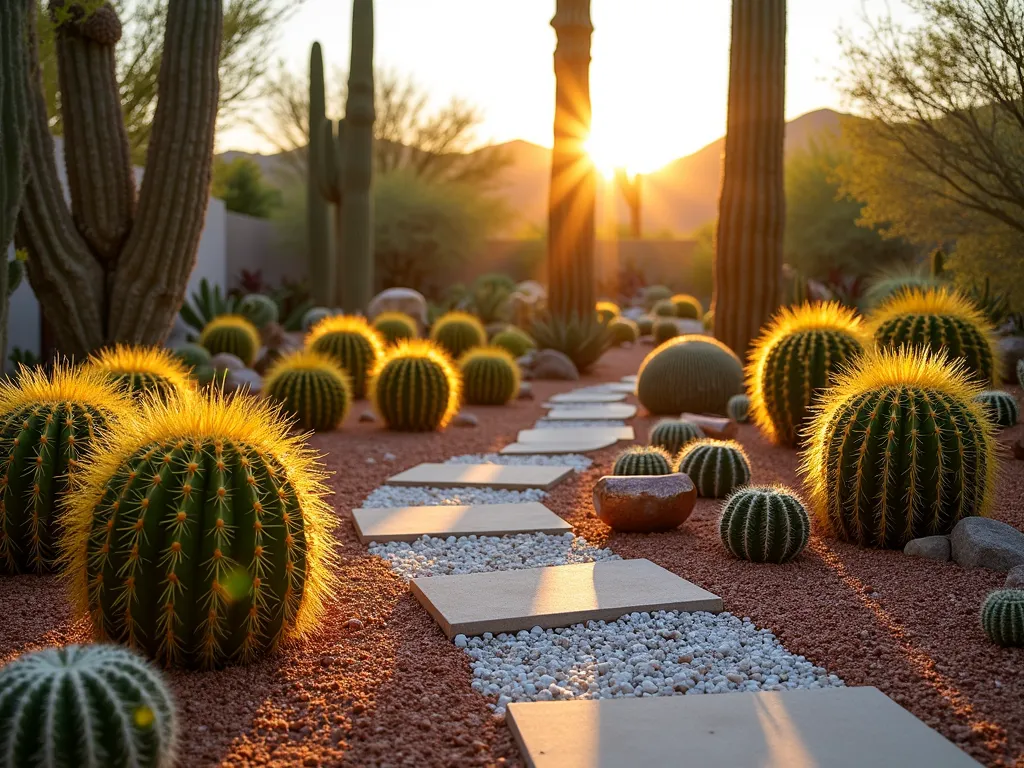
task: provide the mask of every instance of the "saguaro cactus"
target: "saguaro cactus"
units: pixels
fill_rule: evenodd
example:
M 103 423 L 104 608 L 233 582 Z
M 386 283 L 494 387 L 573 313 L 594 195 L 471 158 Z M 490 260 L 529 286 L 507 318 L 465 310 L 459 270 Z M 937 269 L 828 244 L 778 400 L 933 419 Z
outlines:
M 759 330 L 781 303 L 780 291 L 785 208 L 783 178 L 786 0 L 733 0 L 727 133 L 714 271 L 714 335 L 743 357 Z
M 322 189 L 319 171 L 323 164 L 322 127 L 326 118 L 326 105 L 324 71 L 322 51 L 319 42 L 314 42 L 310 53 L 309 81 L 309 97 L 307 201 L 308 252 L 311 289 L 318 304 L 325 306 L 334 306 L 335 265 L 330 253 L 327 201 Z
M 616 186 L 622 195 L 628 207 L 630 216 L 630 236 L 634 239 L 640 239 L 642 235 L 642 175 L 638 173 L 630 176 L 626 168 L 616 168 L 614 177 Z

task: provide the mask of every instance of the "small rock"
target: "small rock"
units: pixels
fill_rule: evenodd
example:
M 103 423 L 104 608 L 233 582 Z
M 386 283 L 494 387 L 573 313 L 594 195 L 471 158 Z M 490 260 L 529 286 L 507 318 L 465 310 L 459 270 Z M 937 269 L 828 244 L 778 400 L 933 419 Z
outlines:
M 225 379 L 225 390 L 229 392 L 234 392 L 249 393 L 255 395 L 260 393 L 263 383 L 263 379 L 256 371 L 245 368 L 238 370 L 229 370 Z
M 364 423 L 372 423 L 377 421 L 376 415 L 373 411 L 369 410 L 364 410 L 360 415 L 358 421 Z
M 365 461 L 366 461 L 367 464 L 376 464 L 376 460 L 372 457 L 367 457 Z
M 220 353 L 212 357 L 210 364 L 216 371 L 236 371 L 245 369 L 246 367 L 243 361 L 235 355 L 227 353 Z
M 654 532 L 671 530 L 678 527 L 691 515 L 696 501 L 696 489 L 690 478 L 683 472 L 668 475 L 654 476 L 606 476 L 599 479 L 593 490 L 594 507 L 599 518 L 617 531 L 640 532 Z
M 684 413 L 680 418 L 685 421 L 689 421 L 697 425 L 707 437 L 715 439 L 724 440 L 735 438 L 738 432 L 738 424 L 732 419 L 703 414 Z
M 1024 565 L 1019 565 L 1010 569 L 1008 573 L 1004 584 L 1004 588 L 1011 588 L 1024 589 Z
M 525 400 L 534 400 L 534 395 L 531 382 L 522 381 L 519 388 L 518 399 Z
M 371 321 L 383 312 L 390 311 L 403 312 L 416 320 L 421 331 L 426 327 L 428 320 L 428 309 L 426 300 L 421 293 L 409 288 L 395 287 L 384 290 L 372 299 L 367 310 L 367 316 Z
M 478 426 L 478 419 L 475 414 L 462 412 L 455 416 L 452 422 L 453 426 L 460 427 L 474 427 Z
M 905 545 L 904 554 L 942 561 L 948 561 L 951 557 L 951 544 L 948 536 L 928 536 L 911 540 Z
M 515 360 L 521 369 L 527 369 L 531 368 L 535 361 L 536 355 L 535 351 L 529 351 Z
M 553 349 L 544 349 L 536 353 L 535 359 L 532 369 L 533 379 L 562 380 L 569 380 L 574 381 L 579 379 L 579 373 L 575 365 L 569 357 L 563 353 Z
M 383 455 L 383 458 L 385 461 L 392 462 L 396 460 L 397 456 L 392 453 L 388 452 Z
M 1024 564 L 1024 534 L 1012 526 L 997 520 L 979 517 L 967 517 L 957 523 L 950 536 L 952 557 L 960 566 L 971 568 L 983 567 L 999 571 L 1008 571 L 1016 566 Z
M 346 623 L 346 629 L 355 632 L 361 631 L 363 628 L 363 622 L 357 618 L 350 618 Z

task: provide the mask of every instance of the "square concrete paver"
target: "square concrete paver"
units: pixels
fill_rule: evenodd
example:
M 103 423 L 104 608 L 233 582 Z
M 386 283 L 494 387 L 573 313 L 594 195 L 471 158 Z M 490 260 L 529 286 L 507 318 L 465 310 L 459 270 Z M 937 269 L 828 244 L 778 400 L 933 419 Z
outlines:
M 565 441 L 578 439 L 582 440 L 611 439 L 615 441 L 625 440 L 630 441 L 635 439 L 635 432 L 633 426 L 624 426 L 592 427 L 566 427 L 554 429 L 550 428 L 526 429 L 519 432 L 517 438 L 520 443 L 561 443 Z
M 978 763 L 879 691 L 872 687 L 694 696 L 659 696 L 643 698 L 513 703 L 508 706 L 507 721 L 529 768 L 660 768 L 685 765 L 732 768 L 977 768 Z
M 438 537 L 480 535 L 497 536 L 524 533 L 538 533 L 559 534 L 572 530 L 572 526 L 539 502 L 528 503 L 461 506 L 433 506 L 390 508 L 363 508 L 353 510 L 353 521 L 360 542 L 413 541 L 424 535 Z
M 528 443 L 518 442 L 510 444 L 501 449 L 500 453 L 504 455 L 550 455 L 584 453 L 600 450 L 612 446 L 617 442 L 615 438 L 611 436 L 604 437 L 568 439 L 559 441 Z M 565 430 L 546 430 L 560 432 Z
M 570 466 L 533 466 L 521 465 L 509 466 L 493 464 L 446 464 L 424 463 L 389 478 L 387 484 L 395 486 L 424 486 L 440 488 L 465 487 L 486 487 L 505 490 L 520 490 L 533 488 L 547 490 L 566 479 L 574 471 Z
M 412 591 L 449 637 L 528 630 L 535 626 L 546 628 L 564 627 L 591 620 L 613 620 L 633 611 L 675 610 L 720 612 L 723 608 L 720 598 L 644 558 L 462 575 L 417 578 L 410 582 Z
M 570 420 L 599 420 L 603 419 L 618 420 L 633 418 L 638 410 L 635 405 L 616 403 L 573 408 L 557 407 L 550 410 L 545 419 L 565 421 Z
M 622 402 L 625 398 L 625 394 L 619 393 L 603 392 L 581 391 L 579 392 L 571 392 L 556 394 L 549 398 L 549 403 L 562 404 L 590 404 L 611 403 Z

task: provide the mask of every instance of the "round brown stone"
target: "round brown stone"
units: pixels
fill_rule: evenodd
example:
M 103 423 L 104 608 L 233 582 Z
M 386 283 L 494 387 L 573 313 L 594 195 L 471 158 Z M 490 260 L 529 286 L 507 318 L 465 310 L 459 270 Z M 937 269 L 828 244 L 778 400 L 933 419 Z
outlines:
M 626 532 L 655 532 L 672 530 L 686 521 L 692 512 L 697 498 L 696 488 L 690 478 L 683 472 L 658 476 L 606 476 L 599 479 L 593 490 L 594 506 L 598 517 L 615 530 Z

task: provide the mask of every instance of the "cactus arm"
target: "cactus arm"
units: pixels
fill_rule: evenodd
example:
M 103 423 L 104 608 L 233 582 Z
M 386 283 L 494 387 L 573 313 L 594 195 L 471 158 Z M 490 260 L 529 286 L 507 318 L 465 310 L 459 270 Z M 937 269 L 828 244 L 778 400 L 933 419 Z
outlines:
M 321 172 L 325 148 L 321 126 L 326 120 L 326 106 L 323 59 L 319 42 L 314 42 L 310 55 L 309 80 L 309 101 L 307 165 L 307 218 L 309 261 L 311 285 L 316 303 L 323 306 L 333 306 L 334 264 L 329 253 L 329 234 L 327 204 L 322 193 L 319 177 Z

